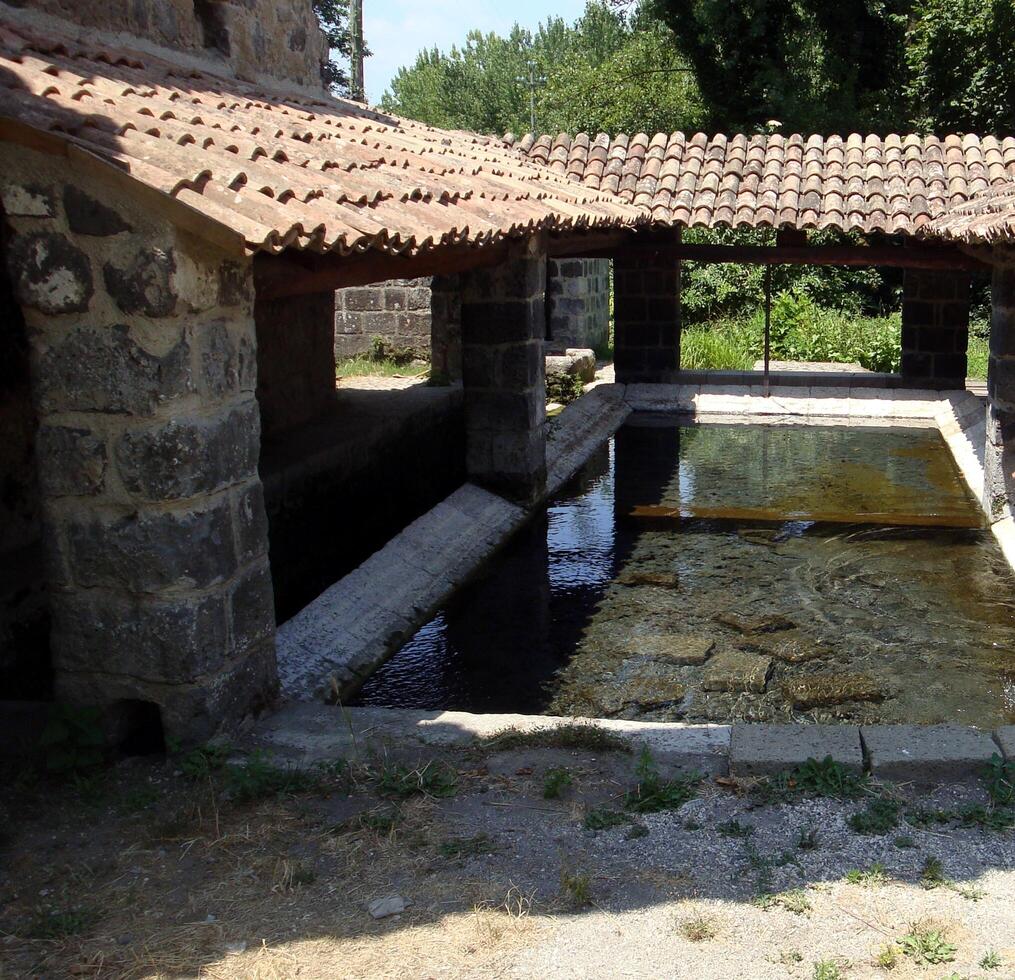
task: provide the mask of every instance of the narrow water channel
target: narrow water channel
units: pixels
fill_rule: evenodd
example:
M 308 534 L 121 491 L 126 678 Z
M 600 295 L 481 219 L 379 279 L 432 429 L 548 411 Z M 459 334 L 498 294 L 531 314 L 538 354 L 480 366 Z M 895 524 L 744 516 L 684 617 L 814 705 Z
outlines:
M 1015 580 L 935 429 L 679 424 L 672 417 L 632 417 L 531 525 L 363 686 L 358 703 L 406 707 L 532 712 L 689 721 L 768 720 L 950 722 L 989 726 L 1015 722 Z

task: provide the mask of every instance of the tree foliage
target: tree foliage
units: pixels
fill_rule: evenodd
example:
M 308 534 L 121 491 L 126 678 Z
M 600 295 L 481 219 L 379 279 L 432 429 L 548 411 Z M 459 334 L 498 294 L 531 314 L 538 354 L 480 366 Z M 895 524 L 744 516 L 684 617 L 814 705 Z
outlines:
M 1010 0 L 923 0 L 916 5 L 907 44 L 906 60 L 910 78 L 908 88 L 916 129 L 940 132 L 970 132 L 1008 134 L 1015 132 L 1015 4 Z
M 696 128 L 702 113 L 696 87 L 687 66 L 677 55 L 669 29 L 639 8 L 629 14 L 598 0 L 590 0 L 582 17 L 572 25 L 552 16 L 532 32 L 515 25 L 506 37 L 471 31 L 463 44 L 445 54 L 434 48 L 421 53 L 413 65 L 399 70 L 381 102 L 383 109 L 439 126 L 468 129 L 498 135 L 507 131 L 526 132 L 530 129 L 530 63 L 537 80 L 536 113 L 540 131 L 632 132 Z
M 737 0 L 653 0 L 653 11 L 672 28 L 675 46 L 693 67 L 707 112 L 707 128 L 726 131 L 757 131 L 773 119 L 787 132 L 820 132 L 897 128 L 905 115 L 901 97 L 905 81 L 904 64 L 905 12 L 911 0 Z
M 322 78 L 327 88 L 336 94 L 349 95 L 350 76 L 347 67 L 352 54 L 352 39 L 349 27 L 349 0 L 312 0 L 313 8 L 326 39 L 332 56 L 337 55 L 340 60 L 336 61 L 331 57 L 322 64 Z M 370 52 L 365 50 L 364 55 L 369 56 Z

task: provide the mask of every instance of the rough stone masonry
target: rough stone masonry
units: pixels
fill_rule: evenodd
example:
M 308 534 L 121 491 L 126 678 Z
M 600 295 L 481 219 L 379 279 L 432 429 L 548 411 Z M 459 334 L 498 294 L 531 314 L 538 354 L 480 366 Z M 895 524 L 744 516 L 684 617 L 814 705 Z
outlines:
M 253 306 L 249 259 L 232 260 L 174 227 L 108 181 L 76 174 L 71 185 L 58 158 L 8 146 L 0 148 L 0 165 L 8 179 L 2 197 L 9 237 L 6 258 L 16 298 L 24 312 L 30 345 L 32 397 L 39 424 L 36 449 L 50 600 L 55 695 L 62 700 L 134 711 L 144 703 L 158 707 L 166 734 L 198 740 L 272 696 L 276 689 L 273 609 L 264 508 L 257 470 L 259 439 Z

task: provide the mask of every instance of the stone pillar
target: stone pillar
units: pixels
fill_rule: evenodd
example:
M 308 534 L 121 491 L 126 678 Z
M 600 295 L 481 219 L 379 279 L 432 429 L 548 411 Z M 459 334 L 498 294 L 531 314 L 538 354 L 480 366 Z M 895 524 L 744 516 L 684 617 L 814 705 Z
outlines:
M 0 150 L 8 231 L 8 267 L 29 334 L 32 396 L 39 423 L 37 457 L 53 629 L 52 638 L 56 699 L 160 718 L 165 734 L 189 742 L 200 740 L 270 700 L 277 689 L 273 606 L 264 505 L 257 471 L 259 439 L 251 262 L 241 256 L 229 260 L 214 247 L 176 228 L 116 184 L 71 172 L 60 159 L 9 146 Z
M 568 258 L 548 260 L 548 279 L 549 333 L 547 349 L 563 351 L 568 348 L 590 348 L 603 351 L 609 343 L 609 259 Z
M 677 380 L 679 369 L 680 319 L 680 264 L 664 246 L 657 249 L 639 245 L 614 257 L 614 359 L 617 382 L 622 383 L 652 382 L 659 383 L 672 383 Z
M 254 307 L 257 345 L 257 398 L 260 408 L 262 433 L 268 436 L 296 427 L 324 414 L 336 404 L 334 293 L 325 292 L 271 300 L 257 300 Z
M 545 328 L 545 255 L 537 241 L 531 240 L 514 248 L 508 260 L 497 266 L 461 274 L 461 310 L 466 431 L 466 462 L 469 478 L 479 484 L 525 504 L 539 499 L 545 488 L 545 385 L 543 355 Z
M 988 396 L 984 466 L 984 508 L 992 522 L 1011 516 L 1011 506 L 1015 493 L 1015 249 L 996 249 L 995 254 L 1000 263 L 994 266 L 992 280 L 992 312 L 987 386 Z
M 433 277 L 430 290 L 431 332 L 431 381 L 440 384 L 454 384 L 462 381 L 462 299 L 460 278 L 455 275 Z
M 970 300 L 970 275 L 961 271 L 906 269 L 904 274 L 902 316 L 902 349 L 901 372 L 903 378 L 922 382 L 932 388 L 961 388 L 965 386 Z

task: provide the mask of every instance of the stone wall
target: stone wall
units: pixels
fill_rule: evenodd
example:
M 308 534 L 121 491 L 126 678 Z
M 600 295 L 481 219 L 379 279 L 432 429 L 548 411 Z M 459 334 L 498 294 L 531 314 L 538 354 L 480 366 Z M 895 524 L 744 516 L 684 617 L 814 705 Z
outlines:
M 254 303 L 257 341 L 257 398 L 260 408 L 262 432 L 267 436 L 303 424 L 328 411 L 335 403 L 334 325 L 333 294 L 329 292 L 267 301 L 259 299 Z
M 335 291 L 335 358 L 340 361 L 369 351 L 376 336 L 397 347 L 412 348 L 421 357 L 430 358 L 436 375 L 453 382 L 461 379 L 461 338 L 459 284 L 458 276 L 393 281 Z M 571 348 L 603 348 L 609 342 L 609 260 L 573 259 L 548 261 L 548 350 Z
M 0 270 L 0 677 L 4 678 L 2 699 L 43 699 L 50 693 L 52 676 L 48 647 L 48 605 L 46 600 L 37 476 L 35 461 L 35 416 L 30 397 L 28 341 L 23 318 L 13 297 L 5 262 Z
M 645 246 L 628 250 L 614 259 L 614 315 L 615 319 L 614 358 L 617 381 L 623 383 L 674 383 L 678 379 L 680 359 L 680 265 L 667 247 Z
M 995 263 L 992 279 L 992 311 L 988 373 L 988 400 L 984 465 L 984 508 L 992 521 L 1012 517 L 1012 504 L 1015 499 L 1015 248 L 999 248 L 995 249 Z
M 609 289 L 610 261 L 605 259 L 578 259 L 548 260 L 548 349 L 582 348 L 604 349 L 609 343 Z
M 269 699 L 276 689 L 273 609 L 262 489 L 257 473 L 259 439 L 251 262 L 240 254 L 232 259 L 171 225 L 122 191 L 122 184 L 76 174 L 70 186 L 65 161 L 9 145 L 0 147 L 9 240 L 7 256 L 14 293 L 26 318 L 30 347 L 32 398 L 39 424 L 36 448 L 51 615 L 55 694 L 62 701 L 127 709 L 155 705 L 167 734 L 196 741 Z
M 319 90 L 322 86 L 321 65 L 329 53 L 310 0 L 22 0 L 4 4 L 5 16 L 31 18 L 35 15 L 51 15 L 87 28 L 93 42 L 95 30 L 116 34 L 118 46 L 146 49 L 168 48 L 208 62 L 219 71 L 226 70 L 244 79 L 255 80 L 264 76 Z M 140 39 L 143 43 L 131 43 L 130 37 Z
M 409 280 L 399 279 L 363 287 L 353 287 L 337 290 L 334 295 L 335 357 L 339 361 L 370 351 L 375 336 L 394 346 L 413 349 L 421 357 L 428 357 L 431 343 L 431 278 Z
M 948 388 L 964 386 L 967 368 L 967 354 L 970 300 L 970 276 L 967 272 L 939 270 L 934 271 L 906 269 L 903 280 L 901 375 L 905 378 L 924 381 L 931 387 Z

